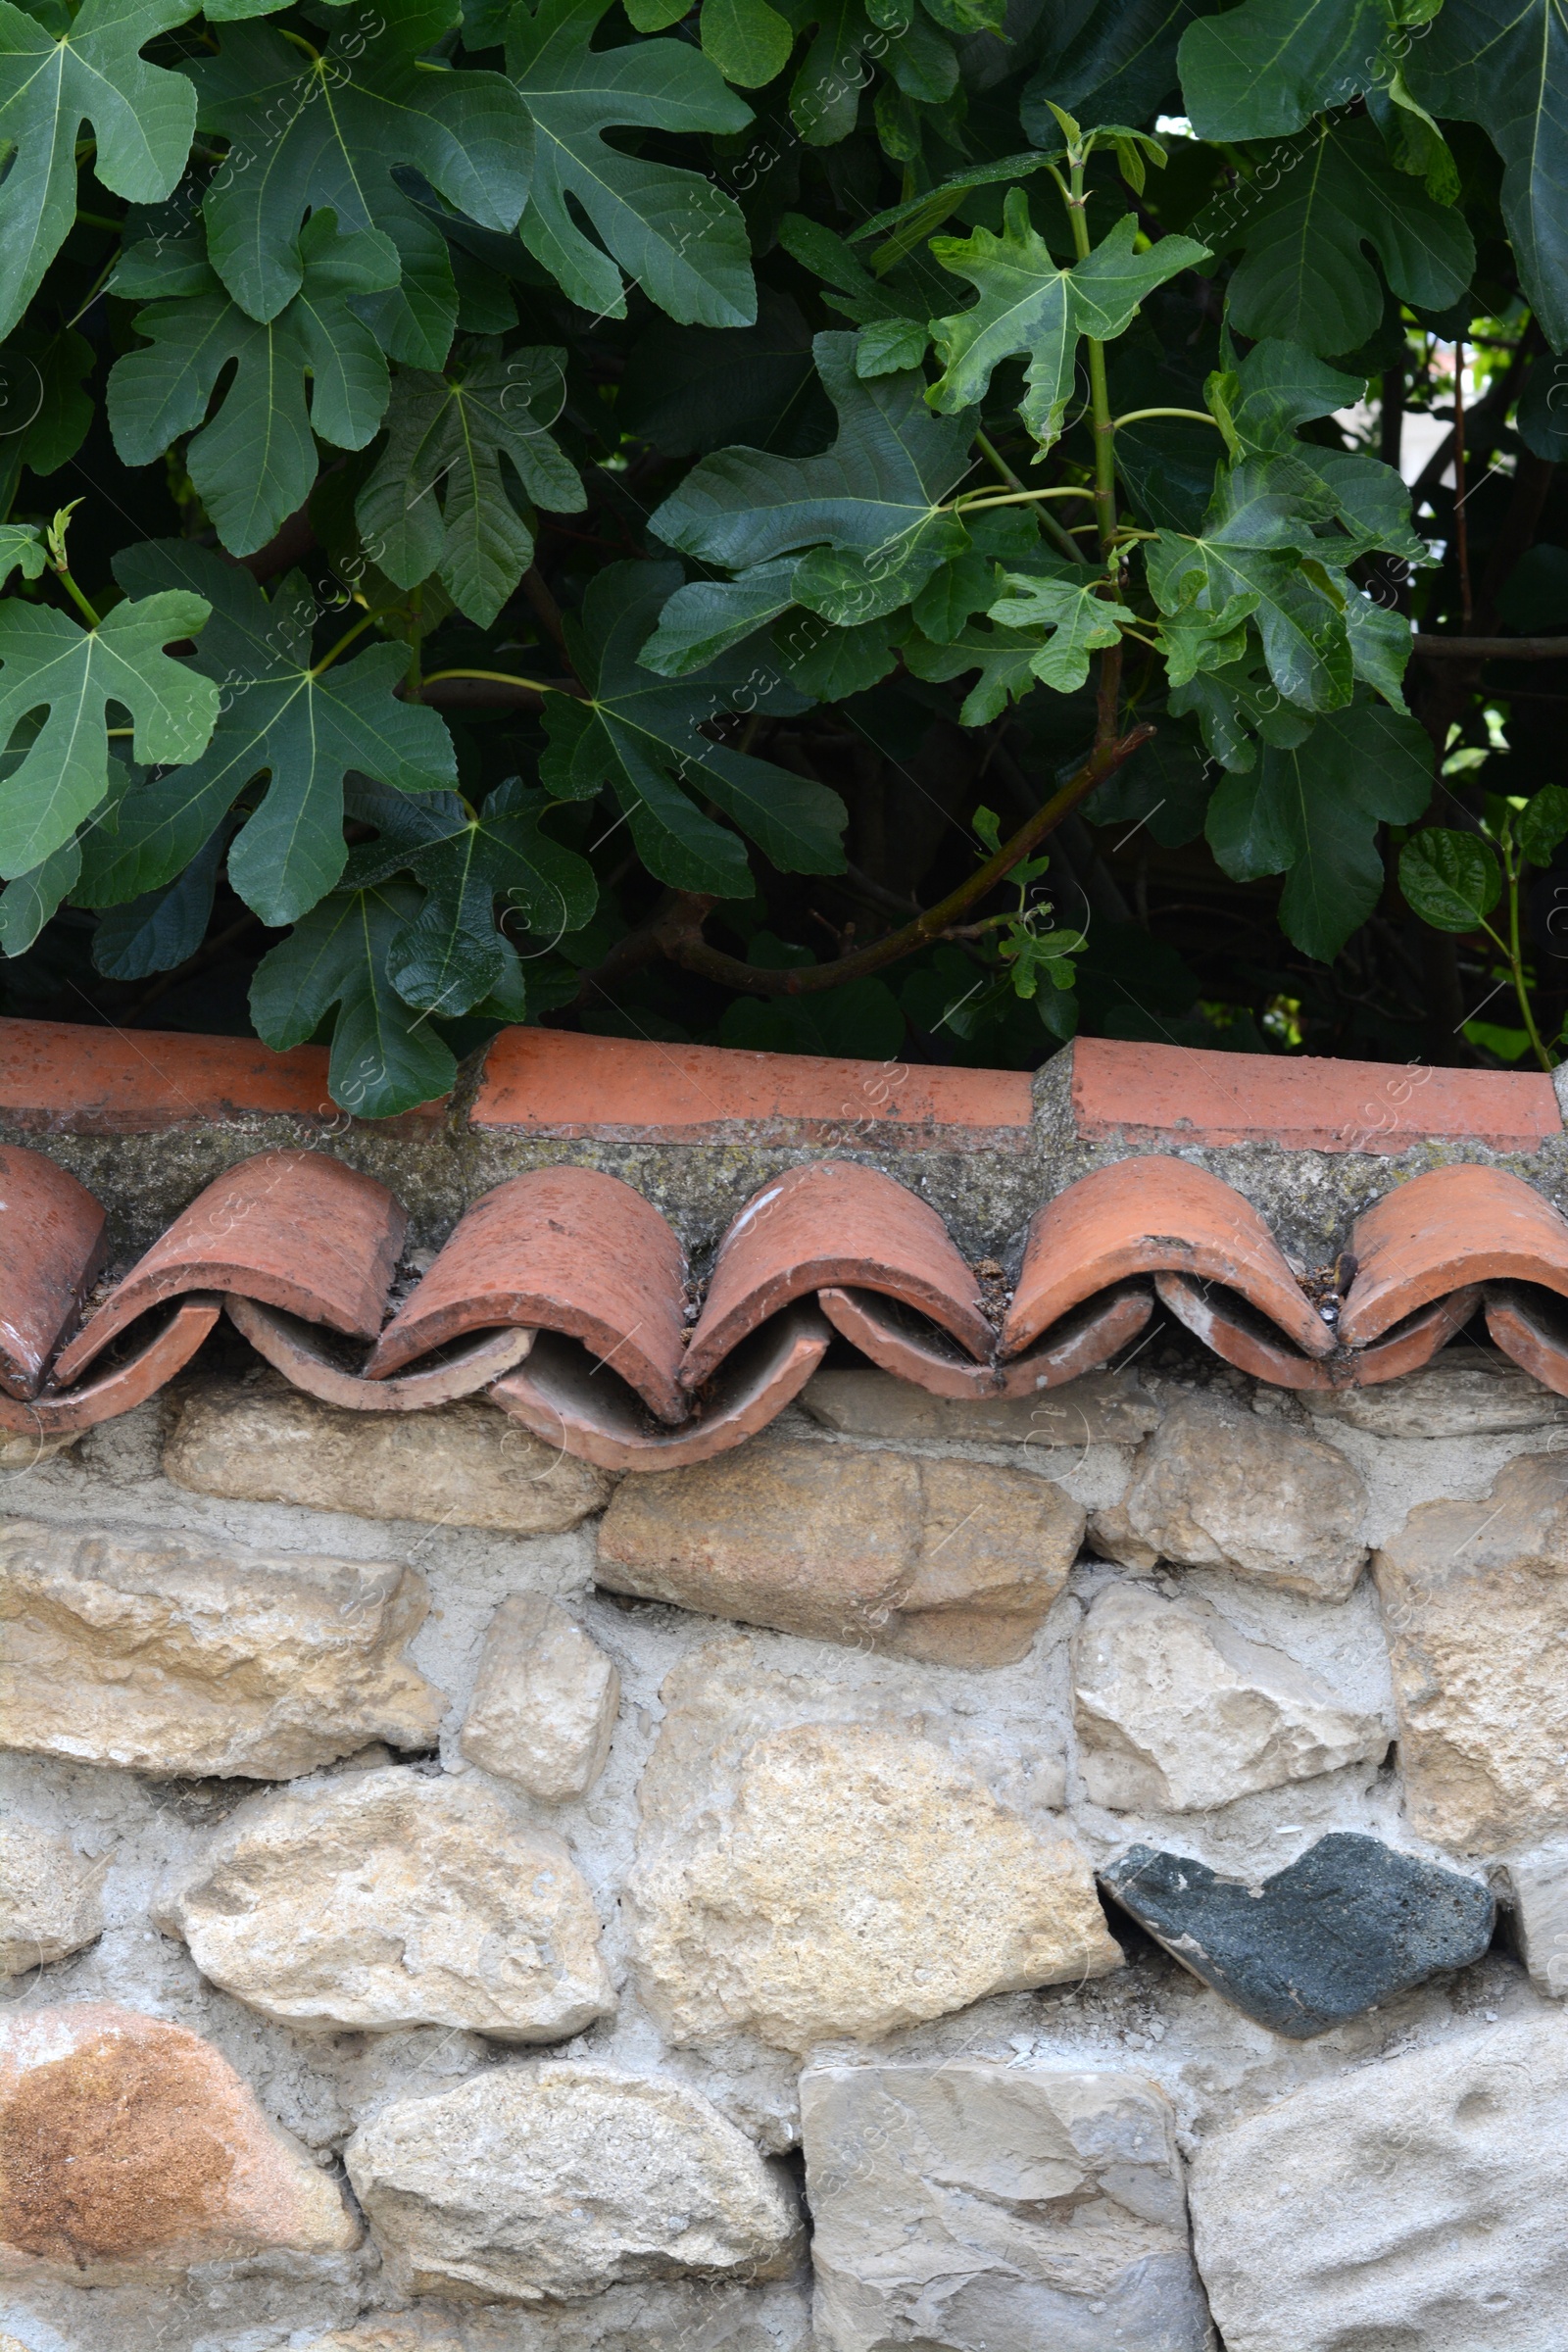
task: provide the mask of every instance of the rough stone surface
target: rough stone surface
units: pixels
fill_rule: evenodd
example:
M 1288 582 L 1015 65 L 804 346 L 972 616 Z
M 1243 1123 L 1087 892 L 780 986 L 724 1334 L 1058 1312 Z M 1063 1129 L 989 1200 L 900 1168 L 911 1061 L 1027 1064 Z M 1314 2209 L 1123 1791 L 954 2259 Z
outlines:
M 1519 1952 L 1538 1990 L 1548 1999 L 1568 1998 L 1568 1852 L 1560 1851 L 1511 1859 L 1505 1875 L 1514 1909 L 1514 1931 Z
M 1492 1938 L 1495 1906 L 1487 1886 L 1355 1833 L 1335 1833 L 1319 1841 L 1288 1868 L 1255 1886 L 1218 1876 L 1200 1861 L 1136 1845 L 1101 1875 L 1108 1890 L 1172 1955 L 1250 2016 L 1292 2039 L 1307 2039 L 1411 1988 L 1440 1970 L 1463 1967 L 1483 1957 Z
M 1419 1833 L 1462 1852 L 1523 1846 L 1560 1833 L 1568 1806 L 1568 1454 L 1531 1453 L 1510 1461 L 1481 1499 L 1422 1503 L 1376 1554 L 1374 1567 L 1388 1631 L 1407 1814 Z
M 1086 1856 L 1071 1838 L 1019 1821 L 940 1741 L 869 1722 L 770 1722 L 765 1689 L 747 1695 L 743 1644 L 713 1643 L 687 1661 L 664 1685 L 666 1719 L 641 1792 L 644 1841 L 624 1897 L 643 1992 L 675 2040 L 692 2043 L 744 2027 L 783 2048 L 802 2051 L 830 2035 L 871 2039 L 996 1993 L 1102 1974 L 1121 1964 L 1097 1900 Z
M 378 2029 L 432 2023 L 526 2043 L 564 2039 L 613 2008 L 612 1989 L 599 1949 L 600 1922 L 563 1840 L 522 1824 L 494 1792 L 471 1777 L 438 1779 L 395 1767 L 353 1774 L 322 1789 L 252 1800 L 229 1819 L 191 1880 L 167 1894 L 160 1922 L 186 1941 L 203 1975 L 270 2018 L 293 2025 Z
M 1494 1349 L 1450 1346 L 1423 1368 L 1392 1382 L 1365 1388 L 1305 1393 L 1308 1409 L 1316 1416 L 1339 1421 L 1380 1438 L 1432 1440 L 1504 1435 L 1540 1428 L 1568 1426 L 1568 1397 L 1558 1396 Z
M 1115 1539 L 1123 1527 L 1138 1548 L 1127 1564 L 1148 1565 L 1151 1555 L 1186 1566 L 1232 1568 L 1316 1599 L 1346 1598 L 1367 1555 L 1360 1532 L 1368 1496 L 1360 1474 L 1344 1453 L 1303 1428 L 1208 1397 L 1184 1399 L 1171 1409 L 1135 1459 L 1132 1482 L 1119 1509 L 1124 1517 L 1097 1516 L 1095 1531 L 1111 1558 L 1121 1558 Z
M 1299 2090 L 1200 2146 L 1190 2180 L 1197 2258 L 1228 2352 L 1540 2352 L 1568 2338 L 1568 2241 L 1561 2219 L 1568 2197 L 1568 2137 L 1561 2125 L 1568 2094 L 1568 2018 L 1543 2008 L 1527 2018 L 1446 2035 L 1438 2045 L 1359 2067 L 1343 2079 Z
M 361 1413 L 326 1405 L 268 1377 L 257 1381 L 208 1384 L 184 1392 L 163 1460 L 172 1481 L 197 1492 L 255 1501 L 281 1501 L 376 1520 L 414 1520 L 537 1536 L 568 1530 L 604 1504 L 611 1483 L 604 1473 L 538 1441 L 489 1404 L 469 1399 L 418 1414 Z
M 543 1802 L 558 1803 L 586 1792 L 607 1763 L 619 1700 L 619 1679 L 614 1665 L 574 1620 L 555 1602 L 541 1595 L 512 1595 L 501 1603 L 487 1631 L 473 1696 L 460 1737 L 464 1755 L 481 1768 L 518 1786 Z
M 1169 1600 L 1148 1586 L 1108 1586 L 1095 1599 L 1074 1642 L 1074 1693 L 1080 1770 L 1089 1801 L 1113 1809 L 1184 1811 L 1216 1808 L 1244 1794 L 1309 1778 L 1385 1752 L 1390 1735 L 1379 1717 L 1345 1705 L 1329 1686 L 1277 1648 L 1250 1640 L 1208 1602 L 1195 1595 Z
M 380 1739 L 405 1748 L 432 1745 L 446 1701 L 402 1655 L 429 1603 L 420 1574 L 403 1564 L 266 1553 L 172 1535 L 153 1544 L 109 1529 L 83 1530 L 14 1518 L 0 1523 L 0 1746 L 164 1774 L 292 1778 Z
M 396 2102 L 360 2129 L 345 2151 L 349 2175 L 390 2272 L 405 2291 L 527 2302 L 580 2298 L 621 2281 L 688 2275 L 779 2277 L 795 2260 L 801 2215 L 787 2178 L 705 2098 L 678 2085 L 591 2065 L 558 2064 L 488 2073 L 436 2097 Z
M 1160 1408 L 1132 1375 L 1094 1373 L 1030 1397 L 963 1399 L 941 1398 L 880 1370 L 818 1371 L 801 1395 L 801 1405 L 819 1425 L 853 1438 L 1030 1446 L 1037 1448 L 1079 1447 L 1094 1444 L 1136 1446 L 1157 1426 Z
M 808 2069 L 800 2086 L 808 2197 L 813 2216 L 814 2325 L 823 2352 L 1203 2352 L 1212 2340 L 1189 2247 L 1183 2179 L 1171 2107 L 1154 2084 L 1133 2074 L 1048 2071 L 961 2057 L 937 2064 L 819 2065 Z
M 13 1976 L 55 1962 L 92 1942 L 102 1931 L 101 1873 L 75 1853 L 69 1838 L 15 1819 L 0 1821 L 0 1975 Z
M 1030 1473 L 979 1462 L 776 1439 L 666 1476 L 623 1480 L 600 1528 L 598 1580 L 609 1589 L 833 1642 L 870 1644 L 937 1662 L 987 1667 L 1020 1658 L 1065 1579 L 1082 1538 L 1085 1514 L 1057 1486 Z
M 85 2285 L 176 2275 L 199 2263 L 235 2260 L 277 2247 L 318 2254 L 353 2247 L 360 2236 L 335 2184 L 262 2113 L 253 2093 L 214 2047 L 189 2031 L 107 2002 L 42 2008 L 0 2020 L 0 2276 L 43 2272 Z

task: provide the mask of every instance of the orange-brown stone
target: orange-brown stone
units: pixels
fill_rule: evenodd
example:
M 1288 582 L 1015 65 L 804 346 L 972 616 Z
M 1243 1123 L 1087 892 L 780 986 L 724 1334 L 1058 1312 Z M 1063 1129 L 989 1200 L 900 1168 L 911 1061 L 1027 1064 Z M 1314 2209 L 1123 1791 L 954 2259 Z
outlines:
M 43 2266 L 83 2282 L 181 2272 L 203 2262 L 287 2247 L 313 2252 L 348 2249 L 359 2236 L 334 2183 L 264 2115 L 249 2087 L 213 2046 L 185 2029 L 105 2002 L 44 2008 L 0 2024 L 0 2273 Z

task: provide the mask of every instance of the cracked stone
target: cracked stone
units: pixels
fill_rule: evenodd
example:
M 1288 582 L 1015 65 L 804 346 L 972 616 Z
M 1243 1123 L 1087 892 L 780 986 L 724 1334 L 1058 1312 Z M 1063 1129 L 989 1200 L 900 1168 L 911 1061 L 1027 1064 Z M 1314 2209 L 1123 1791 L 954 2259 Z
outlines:
M 1132 1481 L 1120 1504 L 1097 1515 L 1091 1532 L 1108 1557 L 1138 1568 L 1158 1557 L 1185 1566 L 1228 1568 L 1320 1600 L 1348 1598 L 1368 1553 L 1359 1534 L 1368 1497 L 1360 1474 L 1343 1452 L 1305 1430 L 1210 1398 L 1188 1398 L 1173 1407 L 1134 1460 Z
M 664 1476 L 624 1479 L 600 1526 L 598 1581 L 607 1589 L 823 1640 L 876 1647 L 934 1662 L 980 1667 L 1011 1662 L 1026 1654 L 1042 1620 L 1063 1585 L 1083 1535 L 1084 1512 L 1052 1481 L 1007 1466 L 777 1439 Z
M 1158 2086 L 1136 2075 L 1008 2066 L 960 2056 L 938 2062 L 810 2066 L 801 2078 L 802 2125 L 813 2224 L 814 2329 L 825 2352 L 1205 2352 L 1212 2339 L 1188 2242 L 1185 2190 L 1172 2110 Z
M 0 1522 L 0 1624 L 7 1629 L 0 1677 L 0 1746 L 164 1775 L 293 1778 L 381 1739 L 406 1749 L 432 1746 L 447 1701 L 402 1654 L 429 1607 L 424 1579 L 403 1564 L 268 1552 L 176 1534 L 134 1541 L 111 1529 L 76 1528 L 16 1519 Z
M 1407 1816 L 1417 1833 L 1458 1852 L 1517 1849 L 1559 1835 L 1568 1809 L 1568 1680 L 1562 1668 L 1568 1636 L 1568 1457 L 1543 1452 L 1514 1457 L 1480 1500 L 1435 1501 L 1418 1506 L 1375 1555 L 1373 1566 L 1388 1633 Z
M 1347 1705 L 1327 1684 L 1274 1646 L 1247 1638 L 1207 1601 L 1193 1595 L 1170 1600 L 1146 1586 L 1110 1585 L 1096 1597 L 1074 1640 L 1074 1694 L 1080 1769 L 1089 1801 L 1111 1809 L 1183 1811 L 1215 1808 L 1246 1794 L 1381 1757 L 1390 1741 L 1381 1717 Z

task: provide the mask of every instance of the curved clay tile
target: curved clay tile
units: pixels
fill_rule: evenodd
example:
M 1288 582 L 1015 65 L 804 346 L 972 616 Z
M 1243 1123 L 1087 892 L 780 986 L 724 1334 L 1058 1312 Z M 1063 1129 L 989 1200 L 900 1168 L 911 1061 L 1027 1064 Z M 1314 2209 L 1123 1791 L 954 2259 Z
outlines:
M 610 1379 L 595 1378 L 601 1369 L 578 1347 L 550 1333 L 541 1334 L 527 1362 L 490 1388 L 490 1398 L 547 1444 L 612 1471 L 657 1472 L 688 1466 L 735 1447 L 772 1422 L 805 1386 L 826 1353 L 833 1333 L 813 1301 L 795 1303 L 740 1343 L 700 1399 L 694 1417 L 680 1430 L 660 1429 L 639 1408 L 635 1396 Z
M 485 1331 L 443 1363 L 398 1378 L 374 1381 L 345 1369 L 324 1347 L 319 1328 L 248 1298 L 230 1296 L 225 1302 L 227 1315 L 259 1353 L 300 1390 L 323 1401 L 357 1411 L 413 1411 L 440 1405 L 475 1393 L 522 1361 L 533 1344 L 534 1332 L 525 1328 Z
M 1497 1280 L 1522 1281 L 1568 1294 L 1568 1222 L 1523 1179 L 1505 1170 L 1468 1165 L 1433 1169 L 1389 1193 L 1355 1222 L 1350 1246 L 1358 1267 L 1340 1321 L 1342 1339 L 1362 1347 L 1430 1301 L 1469 1284 Z
M 367 1377 L 379 1381 L 431 1348 L 476 1329 L 519 1324 L 565 1334 L 612 1365 L 663 1421 L 680 1422 L 688 1409 L 677 1379 L 682 1356 L 684 1259 L 679 1240 L 662 1215 L 630 1185 L 617 1178 L 583 1167 L 554 1167 L 512 1178 L 485 1195 L 466 1211 L 424 1278 L 380 1337 L 366 1366 Z
M 1327 1355 L 1336 1342 L 1305 1297 L 1261 1216 L 1235 1189 L 1207 1171 L 1165 1155 L 1151 1155 L 1111 1165 L 1079 1179 L 1036 1212 L 1001 1348 L 1004 1358 L 1018 1354 L 1066 1312 L 1113 1282 L 1137 1273 L 1174 1271 L 1209 1279 L 1239 1292 L 1308 1356 Z
M 167 1322 L 138 1352 L 98 1379 L 62 1396 L 47 1395 L 24 1401 L 0 1394 L 0 1427 L 21 1435 L 42 1438 L 84 1430 L 134 1408 L 168 1383 L 194 1355 L 218 1321 L 222 1302 L 214 1296 L 183 1297 Z
M 788 1170 L 753 1198 L 733 1220 L 720 1245 L 703 1314 L 694 1331 L 680 1380 L 689 1391 L 702 1385 L 739 1341 L 792 1300 L 824 1287 L 852 1286 L 887 1294 L 934 1320 L 977 1359 L 991 1355 L 994 1334 L 980 1309 L 976 1281 L 935 1210 L 891 1177 L 856 1162 L 825 1160 Z
M 1452 1292 L 1408 1316 L 1374 1343 L 1352 1351 L 1350 1359 L 1358 1387 L 1377 1385 L 1423 1367 L 1468 1324 L 1483 1298 L 1482 1285 L 1469 1285 Z
M 1328 1362 L 1308 1358 L 1283 1342 L 1277 1329 L 1234 1292 L 1179 1274 L 1161 1272 L 1154 1280 L 1161 1301 L 1190 1330 L 1223 1359 L 1266 1383 L 1300 1391 L 1375 1386 L 1424 1366 L 1462 1329 L 1475 1310 L 1481 1296 L 1479 1286 L 1470 1286 L 1425 1306 L 1369 1347 L 1358 1349 L 1341 1348 Z
M 1267 1383 L 1295 1390 L 1326 1390 L 1354 1384 L 1348 1367 L 1309 1357 L 1284 1341 L 1277 1327 L 1237 1293 L 1224 1285 L 1164 1269 L 1153 1277 L 1160 1302 L 1195 1336 L 1224 1360 Z
M 1053 1327 L 1036 1347 L 1008 1365 L 974 1364 L 950 1340 L 897 1302 L 874 1293 L 843 1287 L 824 1288 L 817 1299 L 834 1328 L 883 1370 L 940 1396 L 965 1399 L 1029 1396 L 1071 1380 L 1102 1365 L 1148 1325 L 1154 1301 L 1146 1283 L 1129 1281 L 1111 1287 Z
M 193 1289 L 238 1293 L 356 1337 L 371 1340 L 377 1334 L 406 1226 L 405 1210 L 382 1185 L 324 1153 L 286 1149 L 259 1154 L 224 1173 L 182 1212 L 94 1313 L 53 1368 L 56 1385 L 68 1386 L 118 1333 L 149 1307 Z
M 70 1172 L 40 1153 L 11 1145 L 0 1149 L 0 1391 L 21 1398 L 35 1395 L 59 1338 L 77 1315 L 83 1295 L 103 1259 L 105 1213 L 101 1205 Z
M 1499 1348 L 1523 1369 L 1554 1393 L 1568 1396 L 1568 1316 L 1550 1298 L 1523 1283 L 1496 1283 L 1485 1287 L 1486 1317 L 1489 1333 Z

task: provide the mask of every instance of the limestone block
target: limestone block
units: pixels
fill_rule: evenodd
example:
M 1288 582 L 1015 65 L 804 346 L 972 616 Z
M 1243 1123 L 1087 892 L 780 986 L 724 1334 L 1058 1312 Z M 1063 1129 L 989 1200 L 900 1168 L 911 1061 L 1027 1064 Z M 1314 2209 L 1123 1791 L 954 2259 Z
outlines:
M 1539 1992 L 1553 2000 L 1568 1997 L 1568 1853 L 1561 1851 L 1513 1859 L 1507 1866 L 1506 1877 L 1514 1907 L 1515 1934 L 1521 1956 Z
M 1156 1547 L 1134 1532 L 1124 1499 L 1098 1508 L 1090 1517 L 1087 1530 L 1088 1546 L 1100 1558 L 1111 1561 L 1132 1573 L 1149 1574 L 1159 1564 L 1160 1554 Z
M 422 2315 L 383 2325 L 373 2324 L 329 2331 L 300 2348 L 300 2352 L 466 2352 L 461 2339 L 438 2322 L 432 2327 L 422 2321 Z M 5 2339 L 0 2337 L 0 2352 L 6 2352 Z
M 941 2062 L 810 2066 L 801 2080 L 802 2125 L 813 2224 L 814 2328 L 823 2352 L 1204 2352 L 1212 2340 L 1188 2243 L 1185 2189 L 1171 2108 L 1156 2085 L 1136 2075 L 1017 2068 L 961 2056 Z
M 490 1404 L 471 1399 L 417 1413 L 360 1413 L 328 1405 L 270 1379 L 254 1383 L 204 1384 L 183 1394 L 164 1455 L 164 1469 L 175 1483 L 198 1492 L 254 1501 L 282 1501 L 377 1520 L 408 1520 L 491 1529 L 529 1537 L 570 1530 L 605 1503 L 611 1484 L 605 1473 L 535 1439 Z
M 514 1784 L 543 1802 L 558 1803 L 585 1793 L 607 1763 L 619 1701 L 619 1680 L 615 1667 L 580 1626 L 557 1602 L 540 1595 L 511 1595 L 500 1604 L 486 1633 L 474 1692 L 460 1738 L 464 1755 L 481 1768 Z
M 1441 2041 L 1300 2090 L 1200 2145 L 1189 2182 L 1197 2258 L 1228 2352 L 1542 2352 L 1568 2338 L 1568 2239 L 1560 2223 L 1568 2193 L 1568 2140 L 1561 2124 L 1568 2093 L 1568 2018 L 1543 2007 L 1525 2019 L 1444 2035 Z
M 1492 1436 L 1568 1425 L 1568 1399 L 1553 1394 L 1519 1366 L 1493 1349 L 1450 1345 L 1426 1366 L 1394 1381 L 1366 1388 L 1305 1392 L 1305 1400 L 1311 1412 L 1383 1438 L 1435 1439 Z
M 394 2282 L 404 2292 L 530 2303 L 585 2297 L 618 2282 L 694 2274 L 715 2278 L 741 2272 L 751 2278 L 783 2276 L 796 2258 L 801 2215 L 786 2177 L 703 2096 L 679 2085 L 591 2065 L 563 2063 L 486 2073 L 435 2097 L 397 2101 L 358 2131 L 345 2152 L 348 2172 Z
M 0 1746 L 164 1774 L 292 1778 L 379 1739 L 401 1747 L 431 1746 L 446 1701 L 402 1654 L 429 1606 L 427 1589 L 417 1571 L 398 1563 L 270 1553 L 175 1535 L 157 1539 L 16 1519 L 0 1521 Z
M 1135 1460 L 1133 1478 L 1122 1506 L 1129 1535 L 1160 1557 L 1181 1565 L 1234 1569 L 1317 1599 L 1344 1599 L 1352 1589 L 1367 1554 L 1359 1534 L 1368 1496 L 1359 1473 L 1344 1453 L 1304 1429 L 1210 1398 L 1188 1398 L 1171 1409 Z
M 613 2008 L 613 1993 L 599 1948 L 600 1926 L 591 1898 L 562 1839 L 522 1824 L 496 1792 L 470 1778 L 441 1779 L 395 1767 L 353 1774 L 321 1789 L 253 1800 L 230 1817 L 190 1877 L 162 1899 L 159 1924 L 184 1938 L 204 1976 L 272 2020 L 303 2026 L 380 2029 L 434 2023 L 528 2044 L 567 2037 Z
M 1169 1600 L 1148 1586 L 1111 1585 L 1096 1597 L 1074 1640 L 1074 1698 L 1080 1768 L 1088 1800 L 1116 1810 L 1200 1810 L 1382 1755 L 1390 1740 L 1379 1716 L 1348 1706 L 1325 1682 L 1271 1645 L 1250 1640 L 1198 1595 Z
M 664 1476 L 624 1480 L 600 1527 L 598 1578 L 609 1589 L 829 1641 L 876 1646 L 945 1664 L 995 1665 L 1021 1657 L 1064 1581 L 1083 1535 L 1084 1513 L 1057 1486 L 1031 1473 L 984 1463 L 776 1440 Z
M 803 2051 L 829 2035 L 870 2038 L 961 2008 L 989 1994 L 1102 1974 L 1120 1966 L 1121 1952 L 1106 1931 L 1085 1853 L 1069 1838 L 1013 1817 L 942 1741 L 878 1722 L 790 1720 L 790 1693 L 760 1675 L 748 1690 L 744 1643 L 710 1643 L 665 1681 L 665 1719 L 640 1793 L 643 1840 L 624 1897 L 642 1989 L 674 2040 L 691 2043 L 744 2028 L 786 2049 Z
M 99 1874 L 75 1852 L 68 1838 L 14 1818 L 0 1822 L 0 1977 L 21 1974 L 61 1959 L 94 1941 L 103 1929 Z
M 106 2001 L 15 2012 L 0 2020 L 0 2275 L 39 2273 L 85 2286 L 174 2277 L 198 2264 L 235 2260 L 277 2248 L 318 2254 L 352 2249 L 360 2234 L 335 2184 L 263 2113 L 249 2087 L 214 2047 L 189 2031 Z
M 1104 1444 L 1135 1446 L 1158 1425 L 1159 1407 L 1131 1374 L 1095 1372 L 1030 1397 L 942 1398 L 882 1371 L 852 1369 L 817 1372 L 799 1398 L 808 1414 L 825 1428 L 854 1438 L 1029 1446 L 1038 1449 Z
M 1482 1499 L 1420 1504 L 1375 1557 L 1374 1566 L 1389 1640 L 1407 1815 L 1419 1833 L 1459 1851 L 1526 1845 L 1561 1834 L 1568 1804 L 1568 1455 L 1540 1453 L 1515 1457 Z

